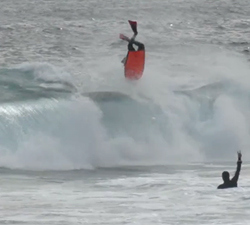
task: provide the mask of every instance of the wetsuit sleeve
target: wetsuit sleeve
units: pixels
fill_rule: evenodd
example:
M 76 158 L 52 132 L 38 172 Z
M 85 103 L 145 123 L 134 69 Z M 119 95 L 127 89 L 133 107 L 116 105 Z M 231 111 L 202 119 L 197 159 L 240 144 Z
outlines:
M 234 177 L 233 176 L 232 181 L 237 183 L 240 173 L 242 161 L 240 160 L 238 160 L 237 163 L 237 167 Z
M 136 41 L 134 41 L 133 44 L 136 44 L 134 45 L 138 46 L 138 50 L 145 50 L 144 44 L 140 42 Z
M 135 51 L 134 46 L 133 48 L 133 44 L 137 46 L 138 46 L 138 51 L 141 50 L 145 50 L 145 47 L 143 43 L 136 41 L 133 39 L 131 39 L 128 45 L 128 50 L 131 51 Z
M 135 51 L 134 46 L 133 48 L 133 43 L 131 42 L 129 42 L 128 47 L 128 51 Z

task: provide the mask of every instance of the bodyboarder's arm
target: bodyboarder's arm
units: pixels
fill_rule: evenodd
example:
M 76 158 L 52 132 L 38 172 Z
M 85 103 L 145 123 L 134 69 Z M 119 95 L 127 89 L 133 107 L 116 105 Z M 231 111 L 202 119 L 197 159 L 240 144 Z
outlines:
M 242 162 L 241 158 L 242 156 L 241 152 L 238 152 L 238 156 L 237 167 L 234 177 L 233 176 L 232 181 L 237 183 L 239 178 L 241 167 Z

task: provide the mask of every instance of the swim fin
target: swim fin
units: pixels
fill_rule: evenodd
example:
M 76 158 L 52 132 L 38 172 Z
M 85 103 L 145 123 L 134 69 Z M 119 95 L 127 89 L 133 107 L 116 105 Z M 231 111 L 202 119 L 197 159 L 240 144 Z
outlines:
M 130 24 L 131 28 L 135 35 L 139 34 L 138 33 L 137 28 L 137 22 L 136 21 L 128 20 L 129 24 Z

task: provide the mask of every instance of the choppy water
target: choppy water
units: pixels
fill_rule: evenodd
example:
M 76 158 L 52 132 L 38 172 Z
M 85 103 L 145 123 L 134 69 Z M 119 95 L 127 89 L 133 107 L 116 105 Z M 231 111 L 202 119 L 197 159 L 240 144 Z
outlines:
M 230 0 L 212 1 L 204 0 L 152 1 L 148 0 L 126 1 L 82 1 L 76 0 L 60 1 L 2 0 L 0 4 L 0 151 L 0 224 L 194 224 L 248 224 L 250 220 L 249 199 L 249 146 L 250 105 L 249 64 L 250 4 L 247 0 L 235 1 Z M 144 77 L 139 82 L 129 82 L 124 79 L 121 60 L 126 54 L 126 44 L 118 39 L 120 32 L 130 36 L 129 19 L 138 20 L 138 40 L 144 42 L 147 51 Z M 243 155 L 243 165 L 238 189 L 216 190 L 217 185 L 221 183 L 221 172 L 226 169 L 233 173 L 235 169 L 236 153 L 241 148 Z

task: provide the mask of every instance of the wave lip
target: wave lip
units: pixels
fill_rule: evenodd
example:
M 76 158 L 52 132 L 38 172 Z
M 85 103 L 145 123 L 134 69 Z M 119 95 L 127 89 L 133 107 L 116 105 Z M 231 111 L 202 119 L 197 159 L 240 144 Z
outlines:
M 75 85 L 71 82 L 70 75 L 53 66 L 49 64 L 43 63 L 26 63 L 9 68 L 0 68 L 0 96 L 1 94 L 0 102 L 24 101 L 29 100 L 33 100 L 41 98 L 57 98 L 64 97 L 77 91 Z

